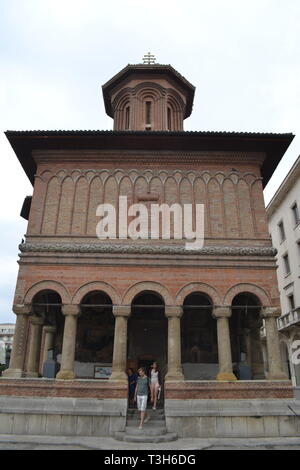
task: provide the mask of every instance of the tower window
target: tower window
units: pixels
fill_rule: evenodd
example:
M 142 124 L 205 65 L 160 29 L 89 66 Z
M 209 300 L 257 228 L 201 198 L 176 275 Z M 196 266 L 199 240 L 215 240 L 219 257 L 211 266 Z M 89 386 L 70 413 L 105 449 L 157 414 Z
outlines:
M 280 240 L 281 242 L 285 240 L 286 239 L 284 227 L 282 220 L 278 225 L 280 237 Z
M 292 209 L 294 220 L 295 225 L 297 225 L 300 221 L 299 211 L 298 208 L 297 203 L 294 203 L 291 209 Z
M 151 101 L 146 101 L 146 126 L 148 129 L 150 125 L 151 127 L 152 111 L 152 105 Z
M 170 132 L 172 128 L 171 117 L 171 110 L 168 106 L 167 111 L 167 128 Z
M 285 273 L 286 275 L 290 274 L 291 270 L 290 272 L 290 266 L 288 254 L 285 254 L 283 257 L 284 264 L 285 268 Z
M 294 296 L 295 295 L 291 294 L 288 297 L 289 306 L 289 310 L 292 311 L 295 309 L 295 305 Z
M 125 130 L 128 130 L 129 128 L 129 122 L 130 112 L 130 108 L 128 105 L 125 110 Z

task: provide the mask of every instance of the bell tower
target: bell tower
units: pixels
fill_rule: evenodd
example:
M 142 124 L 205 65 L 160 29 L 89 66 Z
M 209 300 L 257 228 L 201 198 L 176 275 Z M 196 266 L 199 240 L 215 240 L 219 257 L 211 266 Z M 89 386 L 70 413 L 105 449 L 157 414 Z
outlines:
M 102 87 L 106 113 L 114 119 L 114 130 L 121 131 L 183 131 L 183 120 L 190 116 L 192 110 L 195 88 L 170 65 L 157 64 L 153 55 L 149 53 L 143 57 L 143 64 L 128 65 L 106 83 Z

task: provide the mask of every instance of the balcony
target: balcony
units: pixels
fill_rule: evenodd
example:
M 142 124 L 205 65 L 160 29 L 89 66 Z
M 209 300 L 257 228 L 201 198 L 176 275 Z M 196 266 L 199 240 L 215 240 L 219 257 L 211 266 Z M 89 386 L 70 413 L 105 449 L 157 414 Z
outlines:
M 297 323 L 300 328 L 300 309 L 299 307 L 281 316 L 277 319 L 277 322 L 278 330 L 281 331 L 290 327 L 297 325 Z

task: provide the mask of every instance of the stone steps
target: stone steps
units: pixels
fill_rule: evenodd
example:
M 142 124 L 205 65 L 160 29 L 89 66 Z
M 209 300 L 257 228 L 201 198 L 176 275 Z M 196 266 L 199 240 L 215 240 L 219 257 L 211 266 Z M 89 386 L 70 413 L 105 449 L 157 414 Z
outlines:
M 151 427 L 151 428 L 155 427 L 160 429 L 163 427 L 165 427 L 165 420 L 157 420 L 151 419 L 143 426 Z M 140 422 L 139 420 L 135 420 L 131 419 L 133 420 L 127 420 L 127 421 L 126 425 L 129 427 L 138 427 Z
M 116 432 L 115 435 L 115 439 L 118 440 L 127 442 L 146 443 L 152 443 L 169 442 L 177 440 L 177 434 L 175 433 L 168 433 L 154 436 L 146 434 L 145 434 L 144 430 L 140 430 L 140 434 L 138 435 L 130 435 L 125 432 Z
M 149 443 L 169 442 L 177 439 L 177 434 L 169 432 L 166 427 L 164 409 L 156 409 L 158 410 L 147 409 L 147 413 L 150 418 L 151 419 L 144 424 L 143 429 L 139 429 L 140 417 L 140 412 L 136 409 L 129 409 L 127 413 L 127 418 L 125 431 L 115 433 L 115 439 L 126 442 Z
M 146 423 L 141 431 L 138 426 L 139 425 L 133 426 L 126 426 L 125 431 L 126 435 L 143 435 L 152 436 L 163 435 L 167 434 L 167 428 L 164 426 L 156 427 L 158 426 L 151 426 L 150 423 Z

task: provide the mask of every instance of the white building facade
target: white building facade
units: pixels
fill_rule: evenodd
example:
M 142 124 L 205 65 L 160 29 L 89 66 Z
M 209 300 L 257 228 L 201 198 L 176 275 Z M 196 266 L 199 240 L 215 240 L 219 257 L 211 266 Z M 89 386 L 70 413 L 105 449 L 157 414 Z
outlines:
M 12 347 L 14 332 L 15 328 L 15 324 L 11 323 L 0 323 L 0 365 L 3 365 L 8 366 L 10 358 Z
M 277 273 L 282 315 L 277 320 L 280 335 L 281 353 L 284 370 L 292 380 L 294 385 L 300 386 L 300 372 L 299 355 L 297 352 L 300 348 L 300 155 L 277 191 L 267 207 L 267 212 L 269 223 L 269 231 L 272 238 L 273 245 L 277 250 L 277 260 L 278 268 Z

